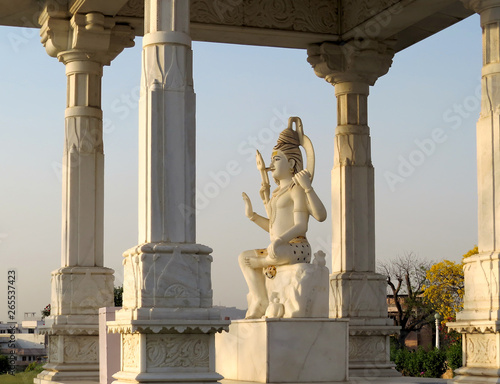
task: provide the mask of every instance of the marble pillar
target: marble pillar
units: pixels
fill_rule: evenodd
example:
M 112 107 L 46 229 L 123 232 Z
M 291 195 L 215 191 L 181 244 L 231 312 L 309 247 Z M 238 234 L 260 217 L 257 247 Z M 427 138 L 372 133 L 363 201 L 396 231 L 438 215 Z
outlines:
M 462 333 L 464 366 L 457 370 L 454 383 L 500 383 L 500 229 L 500 206 L 498 205 L 500 180 L 500 176 L 497 171 L 500 167 L 500 148 L 499 144 L 500 130 L 500 0 L 463 0 L 466 6 L 479 13 L 481 18 L 483 54 L 481 110 L 477 126 L 478 211 L 478 245 L 479 253 L 464 260 L 464 280 L 465 290 L 463 311 L 457 314 L 456 323 L 449 323 L 448 327 Z
M 132 27 L 116 24 L 114 19 L 98 13 L 76 14 L 69 19 L 63 12 L 55 14 L 45 9 L 40 17 L 42 41 L 49 55 L 56 57 L 65 65 L 67 78 L 67 95 L 65 115 L 65 137 L 63 159 L 62 251 L 61 267 L 52 273 L 51 315 L 45 319 L 45 327 L 40 331 L 49 335 L 48 362 L 35 380 L 37 384 L 52 383 L 93 383 L 99 381 L 98 311 L 100 307 L 113 306 L 113 270 L 104 267 L 103 252 L 103 234 L 104 162 L 102 130 L 101 89 L 101 78 L 104 65 L 109 65 L 112 59 L 126 47 L 133 46 L 134 33 Z
M 219 311 L 212 308 L 211 271 L 212 251 L 209 247 L 196 243 L 195 236 L 195 96 L 193 88 L 191 39 L 189 32 L 189 2 L 174 0 L 146 0 L 139 118 L 139 245 L 124 253 L 124 292 L 123 309 L 116 313 L 116 321 L 108 323 L 109 332 L 121 333 L 121 370 L 115 376 L 115 384 L 166 382 L 217 382 L 222 377 L 215 372 L 214 334 L 228 328 L 228 321 L 221 321 Z
M 333 222 L 332 271 L 330 278 L 330 318 L 349 318 L 349 374 L 354 377 L 365 376 L 392 376 L 397 375 L 389 356 L 389 336 L 399 330 L 388 317 L 386 299 L 386 277 L 375 273 L 374 178 L 374 170 L 371 160 L 370 140 L 367 113 L 367 100 L 370 85 L 389 70 L 394 52 L 391 42 L 363 40 L 349 42 L 343 45 L 328 42 L 308 48 L 308 59 L 316 74 L 334 86 L 337 99 L 337 122 L 334 151 L 334 166 L 332 172 L 332 218 Z

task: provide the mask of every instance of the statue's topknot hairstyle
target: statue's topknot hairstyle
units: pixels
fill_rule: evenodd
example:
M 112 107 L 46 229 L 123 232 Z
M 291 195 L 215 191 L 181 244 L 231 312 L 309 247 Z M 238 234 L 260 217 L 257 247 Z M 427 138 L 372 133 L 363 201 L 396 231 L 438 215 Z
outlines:
M 288 160 L 292 159 L 295 160 L 294 170 L 293 174 L 300 172 L 303 168 L 303 161 L 302 154 L 300 148 L 300 142 L 299 137 L 297 132 L 290 127 L 288 127 L 280 133 L 277 143 L 274 147 L 274 150 L 280 150 L 284 153 Z

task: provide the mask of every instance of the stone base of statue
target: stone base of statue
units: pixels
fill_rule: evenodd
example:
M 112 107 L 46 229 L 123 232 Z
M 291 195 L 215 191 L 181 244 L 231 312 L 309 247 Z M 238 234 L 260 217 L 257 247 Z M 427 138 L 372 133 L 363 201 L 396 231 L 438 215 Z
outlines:
M 348 382 L 348 319 L 295 318 L 291 319 L 267 319 L 238 320 L 233 321 L 229 327 L 229 333 L 216 334 L 216 370 L 227 379 L 232 380 L 266 383 L 304 383 L 327 382 L 344 383 Z
M 399 332 L 399 327 L 394 326 L 392 319 L 387 318 L 386 288 L 387 284 L 385 276 L 376 273 L 360 272 L 345 272 L 330 275 L 330 282 L 331 293 L 330 298 L 330 318 L 349 318 L 349 376 L 354 377 L 385 377 L 402 376 L 399 372 L 395 370 L 395 364 L 390 361 L 390 336 Z
M 329 272 L 324 263 L 317 262 L 319 258 L 324 262 L 324 253 L 318 252 L 315 259 L 316 263 L 301 263 L 290 265 L 276 266 L 276 276 L 272 279 L 266 279 L 266 289 L 268 293 L 269 303 L 269 307 L 265 317 L 304 318 L 328 318 L 328 303 L 329 297 L 328 286 Z M 280 309 L 272 308 L 277 306 L 281 307 L 283 313 L 279 316 Z
M 456 370 L 453 383 L 467 384 L 490 383 L 500 383 L 499 373 L 500 369 L 500 356 L 499 352 L 500 338 L 500 321 L 460 321 L 446 324 L 449 328 L 462 333 L 462 345 L 465 365 Z

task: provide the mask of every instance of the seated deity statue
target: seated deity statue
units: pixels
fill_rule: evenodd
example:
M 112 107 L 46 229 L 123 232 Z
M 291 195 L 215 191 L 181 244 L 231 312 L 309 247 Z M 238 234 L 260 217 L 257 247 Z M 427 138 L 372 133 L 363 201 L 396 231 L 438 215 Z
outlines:
M 261 216 L 253 211 L 252 203 L 246 193 L 242 193 L 245 204 L 245 213 L 248 218 L 270 234 L 270 243 L 268 247 L 263 249 L 247 250 L 239 255 L 239 264 L 249 288 L 248 301 L 247 319 L 260 318 L 264 316 L 269 304 L 269 295 L 266 289 L 265 279 L 274 277 L 278 266 L 311 262 L 311 248 L 306 236 L 310 215 L 320 222 L 326 220 L 326 209 L 311 185 L 314 173 L 314 152 L 310 139 L 304 134 L 301 120 L 297 117 L 290 117 L 287 128 L 281 132 L 272 153 L 270 166 L 266 168 L 261 154 L 257 150 L 257 166 L 262 176 L 262 186 L 260 190 L 260 195 L 265 207 L 267 217 Z M 270 170 L 277 187 L 271 195 L 268 174 Z M 307 166 L 304 170 L 301 145 L 304 149 L 307 161 Z M 293 129 L 294 122 L 297 129 Z

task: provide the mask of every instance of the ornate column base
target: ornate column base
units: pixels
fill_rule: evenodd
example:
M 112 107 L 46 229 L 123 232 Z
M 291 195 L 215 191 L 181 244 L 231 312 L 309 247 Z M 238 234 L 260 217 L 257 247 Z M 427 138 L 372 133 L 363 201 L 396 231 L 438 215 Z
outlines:
M 500 321 L 459 321 L 446 324 L 451 329 L 462 333 L 462 345 L 464 366 L 455 371 L 457 375 L 452 382 L 457 383 L 500 383 L 500 357 L 499 353 L 500 347 Z
M 34 384 L 63 384 L 67 383 L 78 384 L 85 384 L 90 383 L 94 384 L 99 382 L 99 345 L 98 326 L 88 325 L 86 329 L 81 325 L 72 325 L 67 327 L 64 331 L 59 326 L 55 334 L 49 334 L 49 362 L 44 366 L 44 370 L 34 379 Z M 91 320 L 90 315 L 87 320 Z
M 230 321 L 221 321 L 220 311 L 212 307 L 212 294 L 210 274 L 210 265 L 212 260 L 210 248 L 199 244 L 158 242 L 143 244 L 124 252 L 124 308 L 116 312 L 116 320 L 108 323 L 108 333 L 121 333 L 121 362 L 120 371 L 112 376 L 116 379 L 115 384 L 122 384 L 182 382 L 197 383 L 217 382 L 223 378 L 215 372 L 215 341 L 214 334 L 228 329 Z
M 387 279 L 385 276 L 371 272 L 339 272 L 330 275 L 330 287 L 331 291 L 330 300 L 330 318 L 382 318 L 388 321 L 386 295 Z
M 330 275 L 330 318 L 349 318 L 349 377 L 387 377 L 402 376 L 395 369 L 395 365 L 390 360 L 390 335 L 399 333 L 399 327 L 393 325 L 393 321 L 387 317 L 386 286 L 386 276 L 371 272 L 343 272 Z
M 214 334 L 228 329 L 229 322 L 214 319 L 206 320 L 181 320 L 182 314 L 178 320 L 136 320 L 107 322 L 109 332 L 121 334 L 121 371 L 112 376 L 116 379 L 115 384 L 184 382 L 199 383 L 216 382 L 224 378 L 215 372 L 215 341 Z M 121 310 L 117 314 L 117 319 L 133 315 L 134 311 Z M 185 312 L 180 308 L 177 312 Z
M 352 318 L 349 323 L 349 377 L 397 377 L 402 375 L 395 368 L 395 364 L 390 361 L 390 336 L 399 332 L 399 327 L 392 325 L 392 320 L 387 318 L 375 319 L 356 319 Z
M 213 259 L 211 255 L 212 249 L 204 245 L 191 243 L 176 243 L 159 242 L 155 243 L 145 243 L 127 250 L 123 255 L 124 275 L 123 307 L 129 309 L 133 308 L 139 313 L 144 312 L 144 317 L 139 316 L 133 319 L 150 319 L 152 310 L 156 312 L 163 309 L 186 308 L 203 308 L 207 309 L 212 307 L 211 270 L 211 263 Z
M 40 334 L 48 334 L 48 352 L 49 360 L 44 369 L 33 381 L 37 384 L 58 384 L 65 383 L 80 384 L 95 383 L 99 382 L 99 333 L 98 311 L 99 307 L 113 306 L 113 286 L 114 278 L 112 269 L 100 267 L 64 267 L 52 272 L 52 287 L 51 316 L 45 318 L 45 325 L 40 328 Z

